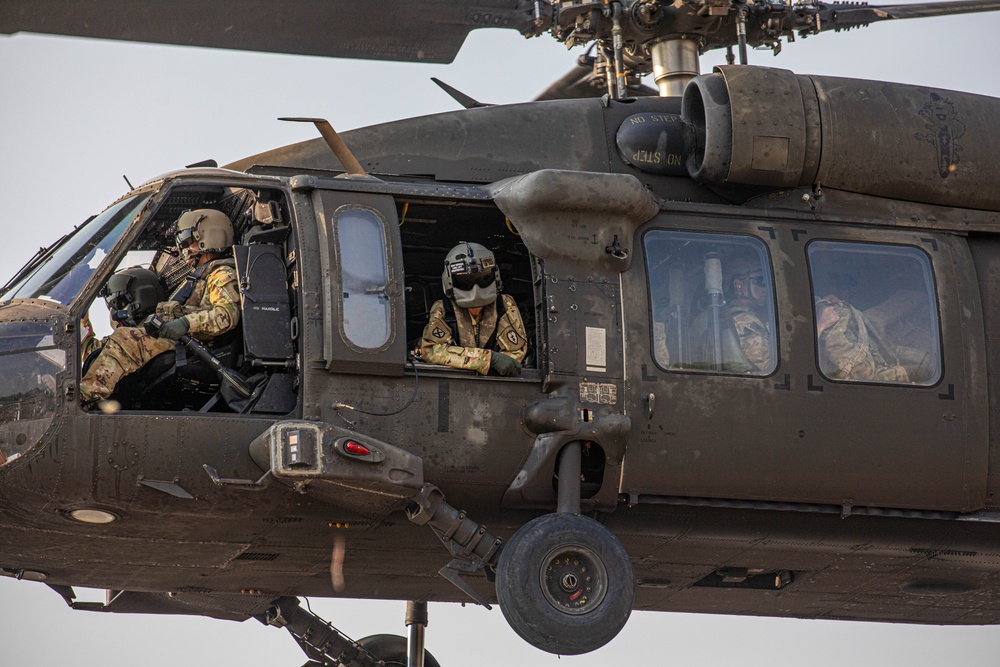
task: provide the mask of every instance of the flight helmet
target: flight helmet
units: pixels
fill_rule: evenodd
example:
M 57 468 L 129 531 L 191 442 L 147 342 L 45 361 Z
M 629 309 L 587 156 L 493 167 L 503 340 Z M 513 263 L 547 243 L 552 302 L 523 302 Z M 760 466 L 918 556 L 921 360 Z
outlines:
M 157 275 L 151 270 L 140 267 L 131 267 L 119 271 L 112 275 L 101 291 L 113 320 L 122 326 L 137 327 L 147 317 L 155 312 L 157 304 L 165 300 L 164 289 Z
M 488 305 L 496 300 L 498 292 L 502 287 L 499 272 L 493 252 L 477 243 L 463 241 L 449 251 L 444 261 L 444 270 L 442 276 L 442 282 L 445 294 L 454 301 L 461 308 L 474 308 Z
M 175 239 L 178 248 L 186 259 L 191 256 L 203 253 L 223 253 L 232 246 L 234 239 L 234 231 L 232 223 L 227 215 L 215 209 L 197 209 L 183 212 L 177 221 Z M 192 238 L 198 242 L 198 249 L 195 251 L 188 248 Z

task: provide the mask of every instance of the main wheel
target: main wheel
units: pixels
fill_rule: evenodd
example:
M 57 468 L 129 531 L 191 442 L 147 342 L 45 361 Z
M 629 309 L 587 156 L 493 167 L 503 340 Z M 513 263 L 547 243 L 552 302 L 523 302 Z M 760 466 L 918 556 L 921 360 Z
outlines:
M 408 649 L 408 641 L 406 637 L 389 634 L 377 634 L 360 639 L 357 643 L 364 648 L 376 658 L 385 662 L 386 667 L 407 667 L 408 663 L 407 653 Z M 440 667 L 439 662 L 425 649 L 424 654 L 424 667 Z
M 581 654 L 600 648 L 616 636 L 628 620 L 634 598 L 634 575 L 628 555 L 618 539 L 603 525 L 589 518 L 567 513 L 553 513 L 536 518 L 520 528 L 503 547 L 497 566 L 496 589 L 501 611 L 514 631 L 532 646 L 551 653 L 565 655 Z

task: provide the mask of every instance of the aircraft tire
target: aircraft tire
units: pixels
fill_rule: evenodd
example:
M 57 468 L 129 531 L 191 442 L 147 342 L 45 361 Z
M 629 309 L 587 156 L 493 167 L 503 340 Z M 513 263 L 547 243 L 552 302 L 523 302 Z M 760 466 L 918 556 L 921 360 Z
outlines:
M 390 634 L 379 634 L 361 638 L 357 643 L 364 648 L 376 658 L 385 662 L 386 667 L 407 667 L 408 663 L 407 655 L 408 641 L 406 637 Z M 441 667 L 438 662 L 425 648 L 424 655 L 424 667 Z
M 627 552 L 616 537 L 603 525 L 592 519 L 569 513 L 553 513 L 536 518 L 520 528 L 503 547 L 497 566 L 496 589 L 501 611 L 512 629 L 527 642 L 539 649 L 553 654 L 568 655 L 587 653 L 603 646 L 617 635 L 629 618 L 635 593 L 634 575 Z

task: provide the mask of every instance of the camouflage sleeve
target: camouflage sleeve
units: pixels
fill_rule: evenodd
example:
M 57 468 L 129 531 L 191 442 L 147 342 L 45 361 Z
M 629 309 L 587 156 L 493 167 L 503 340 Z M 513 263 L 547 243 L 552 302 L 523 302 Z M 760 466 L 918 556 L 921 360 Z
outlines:
M 187 312 L 186 317 L 189 323 L 189 333 L 199 338 L 214 338 L 235 328 L 240 321 L 240 301 L 236 271 L 230 266 L 219 266 L 206 279 L 205 296 L 202 300 L 202 305 Z
M 469 348 L 453 345 L 453 333 L 444 320 L 444 306 L 440 300 L 432 305 L 428 323 L 424 329 L 418 353 L 419 358 L 424 362 L 448 366 L 459 369 L 473 370 L 483 375 L 489 374 L 491 351 L 477 348 Z
M 81 361 L 85 360 L 96 350 L 100 349 L 103 345 L 105 341 L 97 339 L 91 328 L 87 333 L 81 342 Z
M 527 337 L 523 321 L 515 301 L 511 296 L 504 294 L 505 313 L 497 325 L 497 342 L 502 352 L 515 358 L 519 362 L 523 362 L 527 353 Z
M 768 372 L 771 368 L 770 334 L 766 327 L 756 315 L 750 312 L 738 312 L 733 314 L 733 321 L 742 351 L 747 360 L 754 366 L 754 370 Z
M 670 356 L 667 341 L 666 327 L 665 323 L 658 321 L 654 321 L 653 334 L 654 350 L 654 358 L 664 367 L 670 367 Z
M 819 335 L 819 344 L 821 368 L 826 375 L 832 379 L 847 380 L 869 380 L 875 378 L 876 364 L 870 348 L 868 336 L 858 312 L 846 303 L 823 300 L 817 304 L 818 319 L 827 324 Z
M 165 322 L 183 315 L 183 310 L 180 303 L 176 301 L 165 301 L 157 304 L 155 314 Z

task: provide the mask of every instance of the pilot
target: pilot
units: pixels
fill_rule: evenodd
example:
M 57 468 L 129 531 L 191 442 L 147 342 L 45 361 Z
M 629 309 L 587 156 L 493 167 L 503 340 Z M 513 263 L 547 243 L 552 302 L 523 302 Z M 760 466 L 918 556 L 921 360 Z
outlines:
M 481 244 L 463 241 L 453 248 L 445 257 L 442 282 L 446 298 L 432 304 L 428 323 L 424 329 L 420 346 L 414 353 L 423 361 L 457 368 L 474 370 L 483 375 L 492 372 L 504 376 L 519 375 L 527 350 L 527 339 L 521 315 L 513 298 L 501 293 L 502 285 L 494 254 Z M 458 335 L 457 345 L 453 333 L 456 328 Z
M 156 306 L 165 300 L 164 289 L 156 273 L 146 268 L 136 266 L 120 270 L 111 276 L 101 293 L 108 307 L 112 329 L 120 326 L 137 327 L 149 316 L 155 313 Z M 84 361 L 84 373 L 89 367 L 88 361 L 94 361 L 90 357 L 101 350 L 107 339 L 98 341 L 94 334 L 88 315 L 82 319 L 82 327 L 85 332 L 82 342 L 82 352 L 81 357 Z
M 760 260 L 755 257 L 751 258 L 736 257 L 730 260 L 726 266 L 729 278 L 728 283 L 727 304 L 736 332 L 740 348 L 745 358 L 753 366 L 750 372 L 769 372 L 771 368 L 771 334 L 767 324 L 769 293 Z
M 830 294 L 816 301 L 816 325 L 821 371 L 831 379 L 844 380 L 893 382 L 906 383 L 910 382 L 906 369 L 900 365 L 894 354 L 862 312 L 836 295 Z
M 141 327 L 120 326 L 107 338 L 104 348 L 85 373 L 80 386 L 81 399 L 86 404 L 109 398 L 121 378 L 140 369 L 153 358 L 174 348 L 174 342 L 187 333 L 211 349 L 212 342 L 238 325 L 241 313 L 237 277 L 233 261 L 229 255 L 234 237 L 232 222 L 222 211 L 207 208 L 184 212 L 178 219 L 175 239 L 178 251 L 193 270 L 168 300 L 157 305 L 156 314 L 166 322 L 154 338 Z

